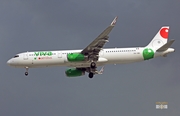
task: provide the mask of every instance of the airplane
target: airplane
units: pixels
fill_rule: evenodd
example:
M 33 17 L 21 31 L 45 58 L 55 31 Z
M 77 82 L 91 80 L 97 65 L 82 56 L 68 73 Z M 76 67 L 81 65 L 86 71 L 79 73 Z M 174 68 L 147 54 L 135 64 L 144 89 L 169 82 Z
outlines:
M 31 68 L 45 67 L 58 66 L 64 66 L 71 67 L 65 71 L 66 76 L 69 77 L 75 77 L 85 75 L 86 71 L 88 74 L 89 72 L 88 77 L 92 79 L 95 74 L 102 74 L 104 69 L 103 70 L 103 66 L 100 71 L 97 70 L 97 67 L 106 65 L 107 64 L 118 64 L 131 63 L 143 61 L 151 59 L 162 56 L 165 57 L 170 53 L 175 51 L 175 49 L 170 47 L 173 43 L 176 40 L 172 40 L 168 41 L 169 27 L 170 26 L 163 26 L 154 37 L 147 46 L 143 47 L 120 48 L 103 48 L 106 43 L 109 42 L 109 34 L 114 27 L 116 23 L 118 17 L 115 17 L 114 19 L 108 27 L 93 41 L 85 48 L 81 50 L 69 50 L 47 51 L 43 51 L 25 52 L 17 54 L 12 58 L 7 61 L 7 64 L 11 66 L 16 67 L 24 68 L 26 69 L 25 74 L 27 77 L 28 73 L 28 69 Z

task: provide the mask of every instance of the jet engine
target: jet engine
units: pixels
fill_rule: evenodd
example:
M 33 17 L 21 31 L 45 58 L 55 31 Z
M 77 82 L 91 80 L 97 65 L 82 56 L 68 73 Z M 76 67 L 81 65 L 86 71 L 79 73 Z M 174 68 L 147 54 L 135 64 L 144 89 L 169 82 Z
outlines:
M 65 73 L 67 77 L 75 77 L 85 75 L 85 71 L 75 68 L 69 68 L 71 69 L 67 69 L 65 72 Z
M 84 55 L 80 53 L 70 53 L 72 54 L 67 54 L 67 60 L 73 62 L 79 61 L 83 61 L 87 60 L 87 56 Z

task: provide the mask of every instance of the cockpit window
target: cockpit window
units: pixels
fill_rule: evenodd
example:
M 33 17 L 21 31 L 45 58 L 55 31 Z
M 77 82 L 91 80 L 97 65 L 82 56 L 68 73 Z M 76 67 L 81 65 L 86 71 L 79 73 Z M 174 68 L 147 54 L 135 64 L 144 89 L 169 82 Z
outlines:
M 19 57 L 19 55 L 15 55 L 14 58 Z

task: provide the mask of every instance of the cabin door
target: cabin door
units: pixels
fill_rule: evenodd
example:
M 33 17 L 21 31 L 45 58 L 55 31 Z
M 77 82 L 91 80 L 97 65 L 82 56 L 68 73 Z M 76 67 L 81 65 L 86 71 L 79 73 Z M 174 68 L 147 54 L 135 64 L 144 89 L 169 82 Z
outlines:
M 25 52 L 23 56 L 24 60 L 28 60 L 28 52 L 27 52 L 26 53 Z

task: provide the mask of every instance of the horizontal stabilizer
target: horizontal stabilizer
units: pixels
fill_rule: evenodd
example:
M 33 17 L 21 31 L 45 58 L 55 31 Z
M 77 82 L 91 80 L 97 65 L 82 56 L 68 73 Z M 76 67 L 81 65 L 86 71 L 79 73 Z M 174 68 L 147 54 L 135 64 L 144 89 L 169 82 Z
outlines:
M 165 51 L 172 45 L 175 40 L 171 40 L 169 41 L 161 47 L 158 49 L 157 48 L 157 52 L 160 52 Z
M 103 74 L 104 69 L 104 65 L 99 72 L 99 74 Z
M 92 73 L 97 74 L 103 74 L 104 69 L 104 65 L 100 70 L 101 71 L 97 71 L 97 70 L 94 72 Z

